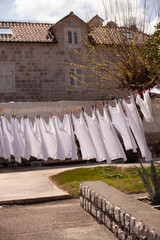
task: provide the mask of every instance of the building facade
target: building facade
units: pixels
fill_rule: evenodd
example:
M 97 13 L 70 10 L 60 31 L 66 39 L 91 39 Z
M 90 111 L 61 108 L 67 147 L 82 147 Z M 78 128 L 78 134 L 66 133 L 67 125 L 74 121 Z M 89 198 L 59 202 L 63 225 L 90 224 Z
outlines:
M 102 43 L 110 45 L 113 39 L 111 37 L 111 28 L 115 32 L 115 26 L 112 22 L 108 23 L 104 33 L 103 20 L 97 15 L 87 23 L 86 23 L 79 18 L 72 12 L 71 13 L 59 21 L 55 24 L 18 22 L 0 22 L 0 101 L 3 102 L 13 101 L 18 102 L 49 101 L 70 100 L 84 100 L 103 99 L 104 94 L 98 93 L 95 88 L 92 95 L 88 95 L 88 90 L 84 88 L 77 88 L 81 84 L 74 79 L 73 75 L 78 75 L 81 81 L 86 81 L 87 77 L 80 66 L 81 62 L 79 55 L 75 53 L 75 51 L 80 52 L 82 47 L 80 39 L 81 37 L 88 36 L 96 43 Z M 79 63 L 79 66 L 75 65 L 70 66 L 66 64 L 71 62 L 76 64 Z
M 74 49 L 80 49 L 79 34 L 87 30 L 87 24 L 80 19 L 71 12 L 70 14 L 55 24 L 16 22 L 0 22 L 0 102 L 13 101 L 47 101 L 70 100 L 77 100 L 83 98 L 83 92 L 69 87 L 68 84 L 75 84 L 73 79 L 70 79 L 69 73 L 66 69 L 65 63 L 71 61 L 77 62 L 78 60 L 74 52 Z M 81 74 L 81 69 L 74 68 L 73 70 Z

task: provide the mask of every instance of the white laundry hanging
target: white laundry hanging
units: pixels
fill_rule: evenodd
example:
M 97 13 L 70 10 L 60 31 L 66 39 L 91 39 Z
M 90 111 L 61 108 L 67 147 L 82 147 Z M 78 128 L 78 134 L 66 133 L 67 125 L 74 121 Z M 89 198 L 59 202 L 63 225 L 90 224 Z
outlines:
M 91 138 L 96 152 L 96 158 L 98 162 L 99 162 L 106 160 L 109 164 L 111 161 L 111 159 L 110 159 L 106 149 L 103 141 L 101 135 L 100 130 L 95 114 L 94 110 L 92 110 L 92 117 L 91 117 L 86 113 L 84 111 L 84 114 L 88 127 Z
M 73 127 L 71 121 L 70 115 L 69 114 L 65 114 L 64 116 L 63 125 L 65 131 L 69 134 L 72 147 L 72 152 L 71 159 L 74 160 L 78 158 L 77 153 L 77 147 L 75 141 L 74 133 L 73 131 Z
M 83 117 L 82 113 L 81 111 L 79 118 L 79 119 L 74 116 L 74 114 L 72 114 L 72 118 L 74 127 L 74 132 L 79 142 L 83 160 L 87 160 L 96 158 L 96 154 L 95 149 L 93 145 L 93 143 L 90 136 L 88 128 Z
M 4 158 L 3 157 L 3 137 L 2 126 L 2 122 L 0 117 L 0 157 Z
M 133 97 L 131 97 L 130 102 L 131 103 L 127 103 L 124 99 L 123 101 L 123 105 L 125 109 L 128 120 L 131 128 L 136 140 L 141 152 L 142 157 L 146 157 L 145 158 L 146 161 L 150 161 L 152 158 L 151 153 L 148 148 L 147 145 L 145 136 L 143 128 L 143 124 L 141 119 L 140 117 L 134 101 Z
M 111 115 L 112 121 L 116 129 L 117 129 L 121 136 L 126 150 L 133 150 L 133 152 L 137 152 L 137 146 L 130 129 L 128 120 L 126 116 L 125 116 L 121 106 L 119 102 L 117 103 L 116 101 L 116 105 L 115 107 L 111 107 L 109 104 L 108 108 L 109 110 Z
M 65 123 L 67 120 L 67 118 L 64 114 L 63 122 L 61 122 L 59 118 L 57 116 L 53 116 L 52 118 L 52 122 L 54 126 L 56 134 L 57 140 L 57 147 L 58 145 L 57 154 L 57 158 L 61 160 L 63 160 L 67 158 L 72 158 L 72 143 L 70 134 L 66 131 L 66 128 L 67 124 Z
M 11 118 L 11 132 L 13 136 L 14 140 L 13 141 L 13 148 L 15 160 L 20 163 L 21 163 L 21 157 L 24 158 L 25 156 L 25 141 L 22 134 L 21 134 L 19 130 L 20 130 L 20 126 L 19 121 L 15 118 Z
M 149 91 L 147 89 L 144 93 L 143 91 L 143 96 L 144 100 L 141 98 L 139 94 L 137 94 L 136 99 L 136 103 L 140 108 L 140 109 L 143 114 L 144 118 L 146 122 L 153 122 L 152 109 L 151 104 L 151 100 L 149 95 Z
M 1 130 L 2 138 L 2 154 L 4 159 L 8 159 L 10 162 L 10 156 L 13 155 L 14 155 L 13 146 L 13 141 L 14 139 L 11 133 L 11 127 L 6 117 L 4 116 L 2 116 L 1 119 L 1 124 L 2 132 Z
M 56 135 L 54 135 L 49 133 L 49 128 L 47 124 L 43 118 L 37 119 L 39 118 L 36 118 L 34 123 L 34 127 L 36 136 L 41 144 L 43 155 L 43 159 L 46 160 L 49 158 L 56 159 L 57 159 L 57 140 Z
M 35 136 L 38 140 L 40 142 L 43 155 L 43 159 L 46 160 L 48 156 L 45 148 L 42 142 L 42 138 L 40 132 L 39 125 L 39 121 L 38 120 L 40 119 L 36 118 L 35 118 L 33 126 L 33 128 Z
M 111 160 L 114 160 L 119 158 L 123 158 L 125 162 L 127 159 L 125 153 L 119 140 L 116 133 L 114 128 L 110 120 L 106 107 L 104 105 L 103 110 L 103 117 L 100 113 L 98 109 L 96 109 L 96 112 L 99 124 L 101 131 L 102 138 L 104 142 L 107 152 Z
M 153 87 L 150 91 L 151 93 L 160 94 L 160 89 L 156 87 Z
M 24 158 L 29 160 L 30 156 L 34 157 L 38 159 L 43 159 L 43 154 L 41 146 L 41 144 L 36 137 L 34 132 L 32 124 L 28 118 L 22 118 L 21 120 L 20 127 L 20 131 L 23 135 L 25 142 L 25 156 Z

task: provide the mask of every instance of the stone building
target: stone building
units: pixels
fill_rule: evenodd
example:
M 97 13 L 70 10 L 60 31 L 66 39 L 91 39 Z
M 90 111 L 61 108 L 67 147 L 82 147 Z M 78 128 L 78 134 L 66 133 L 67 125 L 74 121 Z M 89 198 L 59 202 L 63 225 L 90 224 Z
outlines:
M 103 20 L 97 15 L 87 23 L 83 21 L 72 12 L 71 13 L 59 21 L 55 24 L 23 22 L 0 22 L 0 101 L 3 102 L 13 101 L 18 102 L 48 101 L 71 100 L 85 100 L 102 99 L 103 97 L 95 91 L 94 96 L 87 95 L 87 89 L 76 88 L 69 85 L 75 86 L 79 84 L 71 75 L 67 68 L 70 68 L 73 75 L 78 74 L 81 80 L 85 82 L 86 78 L 82 68 L 75 66 L 70 66 L 66 67 L 66 63 L 72 62 L 76 63 L 80 63 L 80 59 L 74 50 L 81 51 L 81 47 L 80 36 L 87 35 L 96 43 L 102 43 L 110 45 L 111 40 L 110 33 L 115 31 L 115 25 L 112 21 L 106 26 L 104 34 Z M 131 38 L 132 36 L 125 35 L 126 38 Z

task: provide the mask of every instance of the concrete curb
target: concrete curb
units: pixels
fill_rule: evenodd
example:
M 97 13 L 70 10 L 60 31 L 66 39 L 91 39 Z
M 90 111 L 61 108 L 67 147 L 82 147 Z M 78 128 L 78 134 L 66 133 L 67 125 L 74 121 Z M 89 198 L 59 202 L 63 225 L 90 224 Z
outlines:
M 0 206 L 5 205 L 23 205 L 32 204 L 43 203 L 53 201 L 65 200 L 73 198 L 69 195 L 59 195 L 61 196 L 56 196 L 42 197 L 34 198 L 22 199 L 12 200 L 0 201 Z

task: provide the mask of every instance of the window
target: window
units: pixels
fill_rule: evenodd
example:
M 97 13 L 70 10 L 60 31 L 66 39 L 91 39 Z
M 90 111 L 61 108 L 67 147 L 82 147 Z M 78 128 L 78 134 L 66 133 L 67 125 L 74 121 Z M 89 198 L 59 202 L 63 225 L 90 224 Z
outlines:
M 79 34 L 81 33 L 81 29 L 67 28 L 65 28 L 65 37 L 66 35 L 65 40 L 66 46 L 71 47 L 80 47 Z
M 70 31 L 68 31 L 68 43 L 72 43 L 72 32 Z
M 75 32 L 69 31 L 68 32 L 68 43 L 73 44 L 71 43 L 76 44 L 78 44 L 78 33 L 74 31 Z
M 0 92 L 8 92 L 13 91 L 14 87 L 14 71 L 15 73 L 14 66 L 12 65 L 0 65 Z
M 128 39 L 133 39 L 133 36 L 131 32 L 122 32 L 122 35 Z
M 70 69 L 69 72 L 69 81 L 70 79 L 69 84 L 71 85 L 75 85 L 75 84 L 74 80 L 75 82 L 74 77 L 74 69 Z
M 77 32 L 74 32 L 74 44 L 78 44 L 78 36 Z
M 8 27 L 0 27 L 0 34 L 11 35 L 13 35 L 12 30 Z
M 82 73 L 82 69 L 78 68 L 72 68 L 68 69 L 68 85 L 73 86 L 80 86 L 78 87 L 82 86 L 82 82 L 80 81 L 84 81 L 84 74 Z

